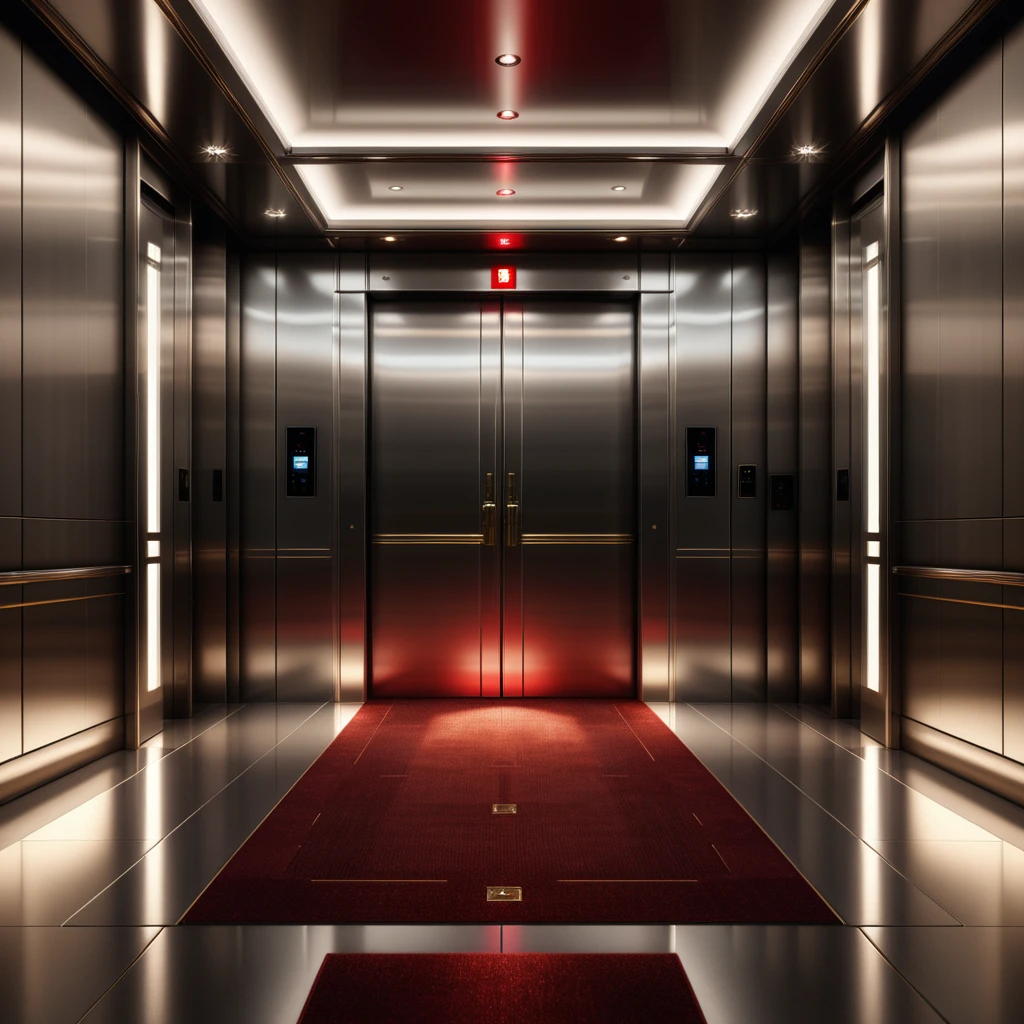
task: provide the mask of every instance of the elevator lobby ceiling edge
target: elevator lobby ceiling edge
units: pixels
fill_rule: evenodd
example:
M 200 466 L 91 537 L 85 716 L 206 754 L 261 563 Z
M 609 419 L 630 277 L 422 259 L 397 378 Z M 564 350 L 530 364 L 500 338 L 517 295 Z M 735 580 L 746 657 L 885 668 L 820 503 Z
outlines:
M 629 6 L 583 0 L 393 0 L 387 5 L 335 0 L 24 0 L 18 18 L 38 21 L 74 53 L 140 124 L 160 155 L 170 156 L 182 180 L 251 243 L 286 248 L 330 244 L 341 249 L 674 249 L 684 243 L 745 248 L 771 238 L 852 156 L 878 143 L 886 115 L 971 32 L 1014 5 L 1000 0 L 640 0 Z

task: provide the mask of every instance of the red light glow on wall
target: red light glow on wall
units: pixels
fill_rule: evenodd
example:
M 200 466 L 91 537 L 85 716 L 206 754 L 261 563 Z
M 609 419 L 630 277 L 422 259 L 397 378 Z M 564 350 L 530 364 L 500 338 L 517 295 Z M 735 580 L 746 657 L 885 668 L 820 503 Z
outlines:
M 513 266 L 492 266 L 491 271 L 491 285 L 492 289 L 516 289 L 516 268 Z

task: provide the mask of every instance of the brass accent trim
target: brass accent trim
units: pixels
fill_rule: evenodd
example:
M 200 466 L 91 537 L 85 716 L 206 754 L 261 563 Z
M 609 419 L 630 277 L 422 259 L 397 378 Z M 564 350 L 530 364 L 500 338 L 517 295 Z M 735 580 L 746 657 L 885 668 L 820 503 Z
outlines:
M 893 575 L 900 576 L 950 581 L 981 583 L 1003 586 L 1024 587 L 1024 573 L 994 570 L 977 570 L 942 568 L 915 566 L 895 566 L 892 570 Z
M 310 880 L 315 883 L 364 883 L 395 884 L 399 883 L 406 884 L 447 884 L 447 879 L 410 879 L 402 878 L 394 879 L 348 878 L 315 878 Z
M 494 803 L 492 806 L 492 814 L 499 815 L 513 815 L 517 814 L 517 804 L 513 803 Z
M 522 887 L 516 886 L 487 886 L 486 897 L 486 902 L 522 902 Z
M 387 545 L 484 545 L 484 534 L 469 533 L 463 534 L 398 533 L 396 534 L 373 534 L 371 540 L 372 544 Z
M 940 602 L 1008 610 L 1024 611 L 1024 606 L 997 602 L 986 602 L 918 594 L 903 592 L 899 592 L 898 596 L 902 597 Z
M 0 586 L 15 586 L 41 583 L 102 578 L 128 575 L 133 571 L 131 565 L 98 566 L 41 570 L 25 570 L 4 572 L 0 573 Z
M 521 544 L 544 545 L 628 545 L 634 543 L 634 537 L 630 534 L 618 534 L 554 533 L 550 534 L 538 533 L 524 533 L 521 537 Z
M 697 883 L 701 880 L 695 878 L 673 879 L 628 878 L 624 879 L 556 879 L 556 882 L 561 883 L 573 884 L 578 883 L 651 883 L 655 884 L 676 883 Z
M 93 600 L 112 597 L 125 597 L 126 595 L 123 591 L 81 596 L 31 601 L 0 605 L 0 611 L 74 602 Z

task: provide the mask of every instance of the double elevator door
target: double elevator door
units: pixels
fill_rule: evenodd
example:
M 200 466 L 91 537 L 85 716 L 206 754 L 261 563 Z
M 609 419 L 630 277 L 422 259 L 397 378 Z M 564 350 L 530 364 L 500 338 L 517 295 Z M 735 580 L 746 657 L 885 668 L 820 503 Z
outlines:
M 636 503 L 635 329 L 633 307 L 619 302 L 400 302 L 375 304 L 371 319 L 370 524 L 370 671 L 373 697 L 484 696 L 631 696 L 635 693 L 636 569 Z

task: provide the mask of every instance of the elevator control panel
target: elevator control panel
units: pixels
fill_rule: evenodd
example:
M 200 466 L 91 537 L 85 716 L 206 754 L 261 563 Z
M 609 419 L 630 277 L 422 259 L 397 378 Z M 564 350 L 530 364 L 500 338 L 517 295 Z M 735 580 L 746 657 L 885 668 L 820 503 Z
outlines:
M 313 497 L 316 493 L 316 427 L 287 427 L 287 439 L 286 492 L 288 497 Z
M 740 498 L 755 498 L 757 493 L 756 486 L 756 465 L 744 465 L 740 464 L 737 470 L 737 496 Z
M 686 431 L 686 495 L 692 497 L 696 496 L 709 497 L 715 496 L 716 479 L 715 450 L 715 441 L 716 427 L 688 427 Z
M 775 511 L 793 511 L 795 502 L 795 477 L 790 474 L 778 474 L 770 476 L 770 510 Z

